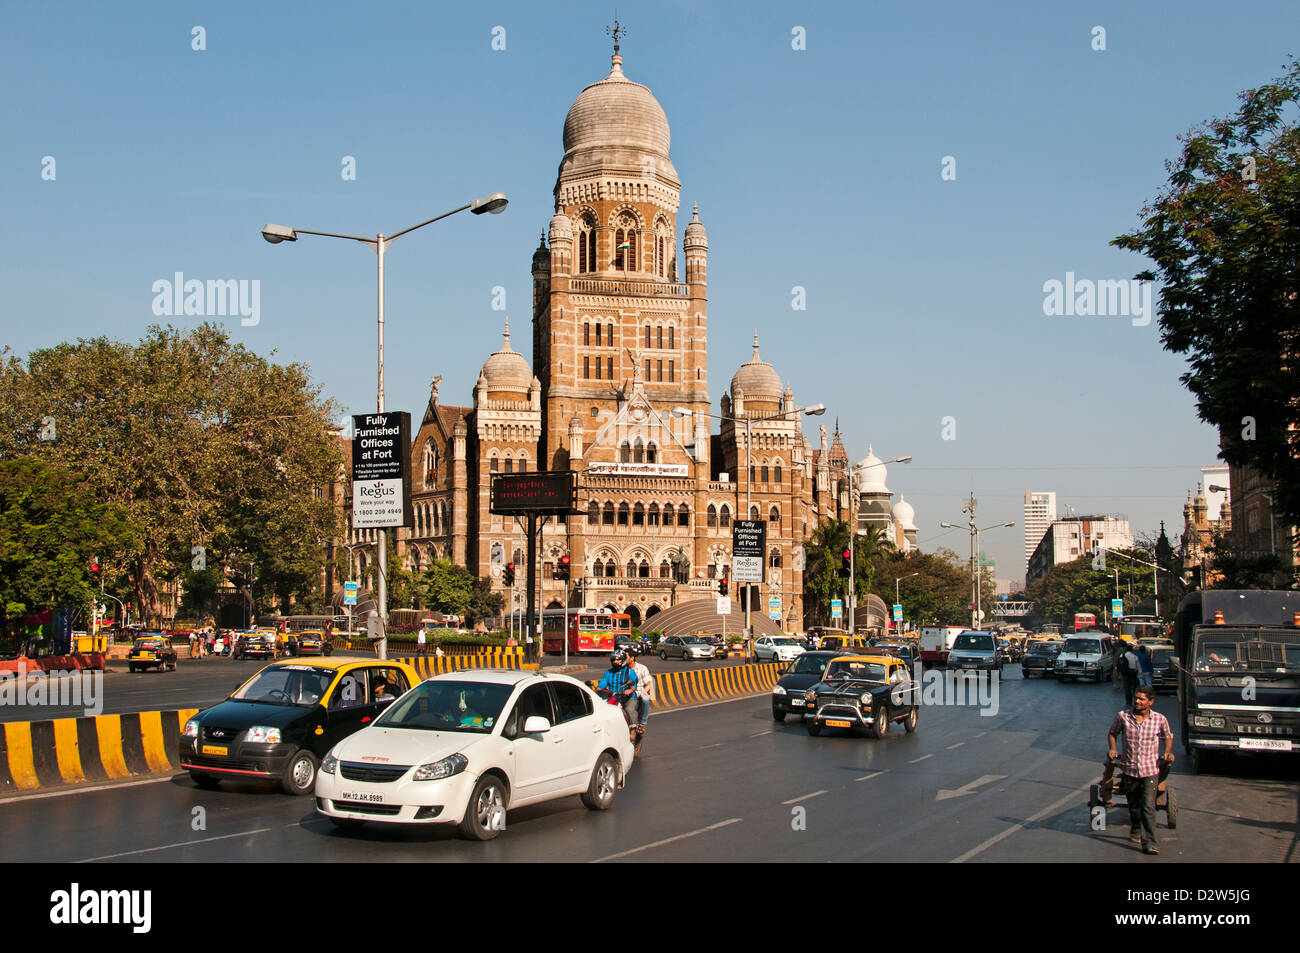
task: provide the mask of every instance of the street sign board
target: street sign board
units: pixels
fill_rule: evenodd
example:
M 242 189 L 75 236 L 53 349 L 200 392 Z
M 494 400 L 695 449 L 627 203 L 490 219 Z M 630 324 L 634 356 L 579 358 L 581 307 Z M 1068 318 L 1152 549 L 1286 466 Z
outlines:
M 842 604 L 842 600 L 838 599 L 834 599 L 831 603 L 831 612 L 832 618 L 838 619 L 843 617 Z
M 903 613 L 901 604 L 894 604 L 892 607 L 892 613 L 894 621 L 901 621 L 903 617 Z
M 1123 603 L 1122 599 L 1111 599 L 1111 612 L 1113 617 L 1118 618 L 1123 618 Z
M 352 461 L 352 478 L 353 500 L 352 523 L 353 528 L 388 528 L 413 525 L 413 513 L 411 501 L 410 434 L 410 414 L 406 412 L 386 412 L 353 416 Z
M 730 598 L 725 596 L 719 596 L 717 599 L 717 605 L 716 612 L 720 615 L 727 615 L 731 614 L 731 608 L 732 604 Z
M 357 605 L 357 600 L 359 585 L 356 581 L 347 581 L 344 585 L 344 605 L 353 606 Z
M 766 542 L 766 523 L 761 520 L 735 520 L 733 524 L 732 559 L 732 579 L 739 583 L 762 583 L 764 579 L 764 554 Z
M 768 603 L 768 614 L 771 619 L 779 621 L 781 617 L 781 598 L 778 596 L 770 596 Z
M 574 506 L 576 488 L 575 473 L 569 470 L 516 473 L 496 473 L 491 475 L 490 512 L 494 514 L 517 515 L 568 515 L 577 512 Z

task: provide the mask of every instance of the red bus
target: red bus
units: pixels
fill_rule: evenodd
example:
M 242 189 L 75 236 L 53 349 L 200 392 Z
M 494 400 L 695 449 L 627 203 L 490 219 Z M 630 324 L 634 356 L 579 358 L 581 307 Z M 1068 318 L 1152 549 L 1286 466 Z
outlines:
M 631 622 L 629 614 L 612 612 L 606 609 L 587 609 L 568 609 L 568 650 L 570 654 L 607 654 L 613 650 L 615 635 L 631 636 Z M 561 609 L 549 609 L 542 612 L 543 650 L 549 654 L 562 654 L 564 647 L 562 637 L 567 613 Z
M 1096 618 L 1094 613 L 1076 613 L 1074 617 L 1074 631 L 1077 632 L 1096 629 Z

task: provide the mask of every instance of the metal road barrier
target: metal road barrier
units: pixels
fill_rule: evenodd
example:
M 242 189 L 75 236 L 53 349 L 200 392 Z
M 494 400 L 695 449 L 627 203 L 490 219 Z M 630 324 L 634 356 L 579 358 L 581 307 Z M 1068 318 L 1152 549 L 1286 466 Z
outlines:
M 178 770 L 168 757 L 176 751 L 183 726 L 199 709 L 184 709 L 24 722 L 10 722 L 0 725 L 0 794 L 82 782 L 114 780 Z

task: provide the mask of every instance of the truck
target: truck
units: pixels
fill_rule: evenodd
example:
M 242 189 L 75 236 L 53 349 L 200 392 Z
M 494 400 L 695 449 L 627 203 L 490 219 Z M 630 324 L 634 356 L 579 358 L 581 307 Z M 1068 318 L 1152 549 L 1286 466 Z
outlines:
M 1181 603 L 1174 623 L 1174 643 L 1179 673 L 1178 694 L 1182 739 L 1194 770 L 1200 773 L 1218 755 L 1256 753 L 1294 755 L 1300 751 L 1300 592 L 1257 590 L 1203 590 L 1190 593 Z
M 919 643 L 921 662 L 926 663 L 945 665 L 954 642 L 958 635 L 969 630 L 964 626 L 932 626 L 922 628 Z

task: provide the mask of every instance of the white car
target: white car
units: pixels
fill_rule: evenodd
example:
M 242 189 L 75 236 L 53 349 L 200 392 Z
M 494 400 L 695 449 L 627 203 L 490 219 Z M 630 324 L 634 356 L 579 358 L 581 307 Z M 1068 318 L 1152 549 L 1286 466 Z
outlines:
M 635 751 L 622 713 L 574 678 L 523 671 L 469 670 L 429 678 L 402 696 L 369 726 L 338 743 L 322 761 L 315 784 L 316 809 L 341 827 L 356 827 L 367 821 L 410 824 L 456 823 L 465 838 L 487 841 L 504 829 L 507 809 L 578 794 L 591 810 L 609 809 L 631 766 Z
M 760 661 L 772 661 L 789 662 L 806 651 L 796 640 L 787 636 L 763 636 L 756 641 L 754 651 L 756 658 Z

